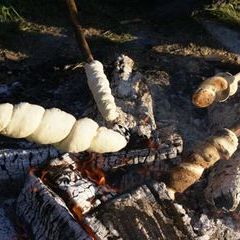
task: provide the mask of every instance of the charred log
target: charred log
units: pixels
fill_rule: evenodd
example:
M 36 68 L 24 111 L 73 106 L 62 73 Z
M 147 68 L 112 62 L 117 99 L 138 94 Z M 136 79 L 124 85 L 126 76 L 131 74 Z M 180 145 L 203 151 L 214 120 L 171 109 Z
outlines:
M 229 215 L 223 214 L 222 216 L 215 213 L 205 214 L 200 211 L 196 212 L 170 200 L 166 186 L 162 183 L 158 183 L 148 182 L 130 192 L 123 194 L 99 207 L 94 213 L 86 215 L 85 222 L 95 230 L 95 235 L 102 239 L 183 239 L 192 239 L 201 240 L 206 239 L 213 240 L 217 239 L 221 240 L 228 239 L 239 239 L 240 235 L 240 226 L 238 220 Z
M 210 214 L 207 210 L 204 214 L 198 213 L 194 210 L 186 208 L 179 204 L 173 202 L 168 194 L 168 190 L 164 183 L 146 182 L 137 188 L 122 194 L 113 196 L 103 201 L 96 207 L 89 211 L 84 213 L 81 211 L 84 207 L 83 205 L 75 208 L 69 202 L 69 198 L 64 197 L 60 198 L 58 194 L 50 189 L 38 178 L 34 176 L 29 176 L 23 190 L 20 194 L 17 204 L 17 211 L 18 215 L 28 227 L 32 236 L 36 239 L 74 239 L 141 239 L 194 239 L 201 240 L 206 238 L 211 240 L 218 239 L 239 239 L 240 233 L 238 229 L 239 225 L 235 222 L 231 216 L 224 215 L 216 219 L 216 215 Z M 64 181 L 61 178 L 57 177 L 60 188 L 66 192 L 69 187 L 68 180 Z M 55 167 L 63 164 L 66 159 L 61 163 L 59 160 L 55 161 Z M 94 206 L 94 201 L 88 201 Z M 89 187 L 88 182 L 84 187 Z M 75 196 L 71 195 L 73 200 Z
M 59 196 L 44 185 L 40 179 L 33 176 L 29 176 L 18 198 L 17 203 L 17 214 L 19 217 L 28 227 L 32 239 L 47 239 L 51 240 L 62 239 L 86 240 L 91 239 L 87 234 L 83 228 L 79 225 L 70 212 L 63 201 Z
M 9 193 L 9 190 L 15 190 L 22 186 L 30 168 L 40 167 L 48 162 L 47 161 L 59 155 L 59 152 L 55 149 L 51 147 L 31 149 L 20 150 L 16 149 L 2 149 L 0 152 L 0 185 L 3 192 L 5 188 Z
M 139 72 L 133 72 L 134 61 L 127 56 L 121 54 L 117 59 L 113 76 L 113 81 L 111 85 L 113 93 L 117 106 L 121 108 L 119 110 L 120 114 L 116 122 L 121 125 L 130 129 L 134 132 L 141 136 L 151 137 L 151 132 L 156 129 L 156 125 L 153 112 L 153 103 L 150 91 L 146 83 L 143 75 Z
M 174 133 L 164 137 L 158 135 L 156 139 L 145 140 L 141 142 L 136 141 L 135 143 L 131 143 L 131 147 L 120 151 L 116 153 L 108 153 L 104 154 L 90 153 L 80 153 L 77 155 L 75 155 L 79 160 L 81 164 L 89 167 L 90 165 L 94 168 L 98 168 L 108 171 L 118 167 L 134 165 L 143 164 L 145 165 L 163 160 L 168 160 L 173 159 L 180 155 L 183 150 L 183 141 L 180 135 Z M 133 145 L 137 145 L 135 149 Z
M 154 183 L 150 182 L 128 193 L 122 195 L 107 203 L 92 214 L 88 214 L 85 219 L 85 222 L 93 229 L 95 229 L 96 236 L 100 239 L 108 239 L 112 238 L 117 239 L 173 239 L 194 239 L 195 235 L 187 217 L 183 215 L 182 209 L 180 210 L 169 198 L 165 185 L 161 183 Z
M 61 158 L 57 158 L 50 162 L 47 168 L 40 173 L 41 177 L 46 185 L 48 186 L 62 198 L 66 203 L 68 207 L 72 210 L 74 215 L 80 219 L 87 212 L 106 201 L 112 198 L 116 195 L 115 191 L 110 192 L 107 188 L 103 186 L 105 183 L 105 179 L 103 173 L 100 172 L 95 174 L 93 169 L 91 171 L 87 168 L 82 169 L 78 164 L 75 158 L 70 156 L 69 154 L 64 154 Z
M 212 205 L 217 208 L 232 211 L 236 210 L 240 210 L 240 153 L 238 150 L 234 155 L 232 159 L 228 161 L 220 161 L 211 171 L 208 178 L 208 185 L 205 191 L 205 196 L 207 201 Z
M 193 239 L 194 235 L 191 226 L 186 218 L 182 218 L 182 212 L 179 212 L 170 199 L 164 184 L 151 184 L 144 185 L 133 191 L 122 195 L 101 205 L 94 213 L 83 216 L 84 225 L 88 230 L 88 234 L 94 236 L 94 239 L 136 239 L 137 236 L 140 239 L 169 239 L 169 233 L 172 239 Z M 79 218 L 74 219 L 73 215 L 59 196 L 43 184 L 42 181 L 34 176 L 30 176 L 27 181 L 17 201 L 17 211 L 18 215 L 24 222 L 29 227 L 31 235 L 36 239 L 90 239 L 77 221 L 79 221 Z

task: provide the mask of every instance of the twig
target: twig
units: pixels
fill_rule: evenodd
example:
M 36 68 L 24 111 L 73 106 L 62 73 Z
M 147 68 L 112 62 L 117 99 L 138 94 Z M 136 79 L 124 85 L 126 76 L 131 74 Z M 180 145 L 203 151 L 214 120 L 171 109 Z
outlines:
M 79 22 L 78 15 L 78 10 L 76 5 L 75 0 L 66 0 L 66 3 L 69 11 L 70 17 L 71 22 L 74 28 L 77 40 L 79 46 L 86 58 L 86 61 L 89 63 L 93 61 L 94 59 L 88 44 L 86 40 L 84 32 L 82 27 Z

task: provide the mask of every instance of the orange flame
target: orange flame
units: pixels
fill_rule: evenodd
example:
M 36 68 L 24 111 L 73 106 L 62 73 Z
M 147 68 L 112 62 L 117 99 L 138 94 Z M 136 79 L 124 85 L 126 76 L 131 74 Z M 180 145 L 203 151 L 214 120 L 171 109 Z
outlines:
M 85 172 L 87 177 L 98 185 L 101 186 L 106 185 L 106 180 L 105 175 L 103 171 L 97 168 L 96 169 L 90 168 L 92 169 L 84 169 L 84 173 Z
M 95 234 L 91 227 L 90 227 L 85 223 L 84 222 L 83 211 L 81 207 L 77 205 L 72 205 L 70 209 L 74 216 L 77 220 L 87 233 L 92 239 L 93 240 L 97 239 L 96 238 Z
M 77 219 L 78 221 L 82 221 L 83 219 L 83 212 L 81 207 L 77 205 L 73 205 L 71 208 L 71 210 L 74 215 Z
M 78 162 L 78 166 L 77 168 L 81 173 L 83 177 L 87 177 L 88 178 L 99 186 L 106 185 L 106 178 L 103 170 L 91 164 L 91 162 L 95 161 L 97 158 L 101 160 L 102 164 L 104 163 L 104 157 L 100 154 L 93 153 L 89 153 L 89 159 L 88 159 L 85 161 Z M 78 159 L 74 156 L 71 157 L 76 158 L 76 160 Z

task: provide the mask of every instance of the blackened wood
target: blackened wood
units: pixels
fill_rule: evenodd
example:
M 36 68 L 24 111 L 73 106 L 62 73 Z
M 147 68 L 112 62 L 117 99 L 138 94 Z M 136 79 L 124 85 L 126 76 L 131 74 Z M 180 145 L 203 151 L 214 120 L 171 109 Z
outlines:
M 80 153 L 76 156 L 79 160 L 81 164 L 85 164 L 102 169 L 105 171 L 108 171 L 118 167 L 134 165 L 142 164 L 146 165 L 147 164 L 158 162 L 158 161 L 174 159 L 182 153 L 183 149 L 183 141 L 180 135 L 175 133 L 171 133 L 168 137 L 163 137 L 159 136 L 157 140 L 153 140 L 149 145 L 140 143 L 135 149 L 125 149 L 115 153 L 98 154 Z
M 230 216 L 213 214 L 209 215 L 185 208 L 185 207 L 170 200 L 166 187 L 163 183 L 149 182 L 146 183 L 136 189 L 118 196 L 102 204 L 90 212 L 82 216 L 82 220 L 73 216 L 63 200 L 55 193 L 50 189 L 44 185 L 40 179 L 34 176 L 30 176 L 27 181 L 24 188 L 19 197 L 17 203 L 17 214 L 28 227 L 33 239 L 48 239 L 52 240 L 65 239 L 77 240 L 84 239 L 99 239 L 104 240 L 115 239 L 165 239 L 169 240 L 182 239 L 193 239 L 200 240 L 207 239 L 211 240 L 220 239 L 239 239 L 240 235 L 239 224 Z M 83 229 L 87 230 L 87 234 Z
M 85 221 L 93 230 L 99 239 L 122 239 L 126 240 L 145 239 L 169 239 L 173 240 L 178 239 L 194 239 L 195 235 L 191 226 L 183 212 L 178 209 L 170 199 L 168 195 L 164 184 L 150 183 L 137 188 L 129 193 L 124 194 L 105 204 L 99 208 L 92 214 L 88 214 L 85 219 Z
M 208 177 L 208 185 L 205 190 L 205 199 L 215 207 L 221 209 L 230 210 L 228 211 L 240 210 L 240 151 L 238 150 L 230 160 L 226 161 L 222 160 L 217 165 L 213 167 Z
M 68 239 L 79 240 L 89 240 L 91 239 L 84 230 L 81 226 L 74 218 L 70 212 L 61 198 L 43 184 L 41 180 L 32 175 L 28 177 L 24 187 L 21 192 L 17 200 L 17 214 L 22 221 L 28 228 L 32 239 L 40 240 L 64 240 Z
M 54 159 L 50 163 L 47 168 L 42 171 L 41 177 L 46 185 L 48 186 L 62 198 L 70 209 L 74 212 L 74 214 L 81 218 L 82 215 L 104 202 L 112 198 L 116 195 L 115 191 L 111 191 L 102 185 L 105 183 L 104 175 L 97 176 L 97 179 L 94 179 L 95 176 L 91 176 L 94 170 L 93 169 L 85 168 L 84 169 L 80 168 L 77 161 L 68 154 L 64 154 L 62 157 Z
M 0 150 L 0 185 L 2 192 L 5 188 L 7 192 L 17 189 L 22 186 L 30 168 L 40 167 L 45 164 L 49 160 L 58 156 L 59 152 L 52 147 L 40 147 L 42 148 L 30 149 L 4 149 Z

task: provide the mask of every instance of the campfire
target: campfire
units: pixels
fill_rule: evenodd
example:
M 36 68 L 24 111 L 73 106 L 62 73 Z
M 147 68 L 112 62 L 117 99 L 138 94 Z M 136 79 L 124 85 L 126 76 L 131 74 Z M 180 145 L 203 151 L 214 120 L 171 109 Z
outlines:
M 194 145 L 192 149 L 184 149 L 184 140 L 180 131 L 170 120 L 156 121 L 154 114 L 154 102 L 147 82 L 143 74 L 133 69 L 134 61 L 126 55 L 119 56 L 116 61 L 112 81 L 108 81 L 101 62 L 94 59 L 77 18 L 77 9 L 73 0 L 68 0 L 67 4 L 78 41 L 86 57 L 85 73 L 94 102 L 81 119 L 76 119 L 73 115 L 56 108 L 46 109 L 38 105 L 26 103 L 13 105 L 8 103 L 0 104 L 0 120 L 1 134 L 12 138 L 25 138 L 31 142 L 27 149 L 19 150 L 22 146 L 0 151 L 0 186 L 8 185 L 21 190 L 18 196 L 16 206 L 16 214 L 21 226 L 21 230 L 27 237 L 35 239 L 127 239 L 240 239 L 240 186 L 238 138 L 240 134 L 240 124 L 236 117 L 239 99 L 238 86 L 239 74 L 220 73 L 204 81 L 192 96 L 193 104 L 197 107 L 209 107 L 208 112 L 212 134 Z M 221 106 L 229 110 L 234 104 L 233 117 L 219 120 L 217 115 L 222 112 Z
M 155 122 L 152 107 L 152 101 L 149 105 L 150 93 L 143 82 L 144 91 L 135 91 L 139 98 L 123 99 L 117 95 L 118 83 L 112 86 L 117 105 L 122 107 L 127 114 L 122 115 L 132 119 L 132 125 L 125 128 L 114 125 L 113 129 L 128 139 L 127 146 L 117 152 L 100 153 L 88 151 L 63 154 L 53 148 L 48 148 L 48 155 L 44 155 L 49 161 L 44 160 L 43 164 L 36 164 L 31 160 L 31 168 L 17 202 L 17 214 L 23 223 L 29 235 L 35 238 L 59 239 L 63 238 L 78 239 L 132 239 L 132 234 L 141 239 L 169 239 L 168 233 L 172 235 L 170 239 L 200 239 L 207 235 L 211 240 L 216 236 L 238 236 L 238 210 L 240 201 L 238 197 L 239 176 L 238 171 L 238 152 L 232 157 L 238 147 L 239 126 L 238 122 L 233 123 L 231 127 L 218 130 L 214 134 L 195 146 L 190 153 L 183 155 L 183 140 L 175 127 L 165 122 Z M 133 110 L 128 108 L 130 104 L 136 104 L 137 100 L 141 102 L 140 107 L 145 104 L 145 115 L 150 114 L 149 121 L 136 111 L 138 104 Z M 120 62 L 123 70 L 127 68 L 123 65 L 132 62 L 126 56 L 121 56 L 115 64 L 119 67 L 119 59 L 128 59 Z M 114 77 L 120 80 L 125 71 L 115 71 Z M 100 123 L 105 124 L 100 113 L 97 118 Z M 140 73 L 131 72 L 129 79 L 136 74 L 140 77 Z M 148 98 L 141 98 L 142 94 L 148 94 Z M 227 222 L 231 218 L 231 229 Z M 209 167 L 211 171 L 203 171 Z M 31 158 L 27 154 L 24 158 Z M 39 150 L 35 153 L 39 156 Z M 213 206 L 219 210 L 213 210 Z M 127 219 L 133 219 L 130 223 Z M 199 212 L 200 206 L 203 210 Z M 147 104 L 143 101 L 147 99 Z M 149 128 L 151 133 L 149 138 Z M 225 182 L 221 182 L 224 177 Z M 218 221 L 213 220 L 217 217 Z

